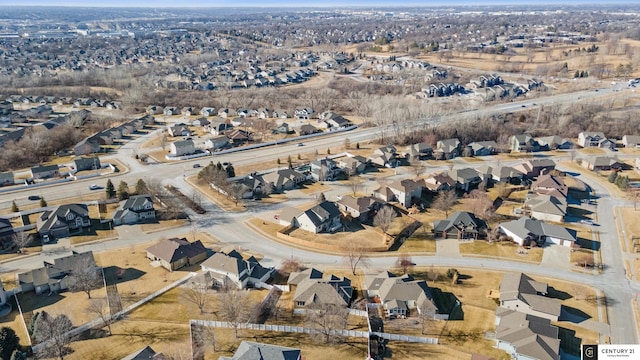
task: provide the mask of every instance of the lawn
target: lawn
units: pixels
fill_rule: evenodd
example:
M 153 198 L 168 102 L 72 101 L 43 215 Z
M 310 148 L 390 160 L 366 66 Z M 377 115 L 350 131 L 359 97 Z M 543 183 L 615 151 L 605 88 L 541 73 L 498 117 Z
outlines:
M 464 242 L 459 244 L 461 254 L 469 256 L 485 256 L 502 258 L 506 258 L 511 260 L 524 261 L 538 263 L 542 260 L 543 249 L 539 248 L 523 249 L 515 244 L 507 242 L 498 242 L 490 243 L 486 241 L 475 241 L 471 242 Z
M 193 176 L 188 176 L 185 180 L 199 191 L 199 192 L 204 194 L 209 200 L 213 202 L 225 211 L 238 212 L 246 211 L 246 206 L 244 205 L 244 201 L 240 201 L 236 204 L 233 200 L 229 198 L 225 195 L 212 188 L 209 184 L 203 183 L 197 180 L 197 175 L 191 175 Z
M 161 220 L 154 223 L 141 224 L 140 227 L 141 230 L 146 233 L 150 233 L 163 230 L 185 226 L 190 222 L 184 219 L 174 219 L 172 220 Z
M 406 252 L 410 253 L 419 252 L 436 253 L 436 241 L 432 233 L 427 230 L 427 227 L 423 226 L 417 230 L 409 237 L 404 241 L 397 251 L 400 252 Z

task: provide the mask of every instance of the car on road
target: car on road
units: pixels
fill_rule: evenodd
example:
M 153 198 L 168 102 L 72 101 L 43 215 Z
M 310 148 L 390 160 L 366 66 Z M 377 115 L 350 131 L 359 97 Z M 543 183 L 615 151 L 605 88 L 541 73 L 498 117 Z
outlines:
M 222 164 L 223 166 L 227 166 L 230 164 L 227 162 L 223 162 Z
M 594 221 L 589 219 L 584 219 L 580 220 L 581 225 L 582 224 L 591 225 L 595 225 Z
M 520 106 L 524 108 L 527 106 L 523 104 L 523 105 Z
M 192 167 L 195 168 L 199 168 L 202 166 L 200 164 L 196 163 L 195 165 L 194 163 Z
M 302 143 L 299 143 L 296 145 L 300 147 L 303 146 L 305 145 Z
M 30 195 L 29 197 L 28 195 L 28 200 L 34 201 L 36 200 L 40 200 L 40 196 L 36 195 Z
M 42 242 L 47 243 L 51 240 L 50 239 L 49 235 L 46 235 L 46 234 L 42 236 Z
M 99 185 L 95 184 L 91 184 L 89 187 L 90 190 L 97 190 L 102 188 Z

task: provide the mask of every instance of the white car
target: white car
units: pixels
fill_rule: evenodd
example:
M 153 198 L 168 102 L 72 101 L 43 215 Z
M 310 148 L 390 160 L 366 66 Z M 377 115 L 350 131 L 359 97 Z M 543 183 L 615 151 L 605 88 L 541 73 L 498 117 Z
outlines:
M 99 185 L 93 184 L 89 186 L 89 189 L 92 190 L 97 190 L 101 188 Z
M 580 220 L 581 225 L 582 224 L 593 225 L 595 224 L 593 220 L 587 219 L 582 219 L 584 220 Z

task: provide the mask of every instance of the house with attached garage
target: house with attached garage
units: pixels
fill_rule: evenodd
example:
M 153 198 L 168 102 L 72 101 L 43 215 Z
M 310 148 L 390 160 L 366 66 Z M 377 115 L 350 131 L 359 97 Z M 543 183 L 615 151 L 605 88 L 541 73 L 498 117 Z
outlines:
M 352 218 L 357 219 L 362 222 L 372 219 L 375 214 L 383 204 L 380 200 L 371 196 L 359 197 L 357 198 L 350 195 L 344 195 L 336 202 L 340 210 L 345 213 L 350 215 Z
M 339 158 L 335 160 L 338 167 L 340 167 L 346 174 L 350 176 L 359 174 L 365 172 L 368 166 L 368 160 L 361 156 L 357 155 L 355 156 L 347 154 L 347 156 Z
M 275 268 L 265 268 L 261 266 L 257 259 L 252 256 L 246 261 L 239 252 L 233 250 L 227 253 L 221 252 L 216 253 L 200 264 L 201 268 L 203 272 L 208 272 L 215 283 L 215 285 L 226 289 L 230 288 L 245 289 L 249 286 L 256 286 L 267 282 L 275 272 Z
M 91 136 L 86 138 L 82 140 L 74 146 L 74 155 L 79 156 L 91 154 L 95 153 L 100 152 L 101 149 L 99 140 L 95 136 Z
M 177 125 L 173 126 L 167 126 L 167 130 L 169 134 L 170 135 L 174 137 L 181 136 L 190 136 L 191 134 L 190 130 L 189 129 L 186 125 Z
M 425 280 L 417 280 L 407 274 L 399 276 L 384 270 L 383 272 L 373 275 L 366 275 L 364 279 L 366 291 L 366 297 L 374 299 L 373 302 L 382 304 L 387 317 L 397 316 L 400 317 L 425 313 L 427 317 L 442 319 L 448 319 L 448 314 L 440 314 L 433 298 L 432 293 Z
M 31 177 L 35 180 L 40 179 L 44 179 L 58 177 L 60 176 L 59 169 L 58 165 L 45 165 L 41 166 L 31 167 Z
M 341 213 L 336 203 L 329 201 L 324 201 L 297 215 L 291 224 L 299 228 L 313 233 L 334 232 L 342 227 L 341 218 Z
M 295 109 L 294 114 L 296 119 L 302 120 L 306 120 L 310 119 L 314 111 L 312 108 L 306 107 L 308 108 L 299 108 Z
M 205 149 L 209 149 L 213 150 L 225 147 L 229 144 L 229 139 L 224 135 L 218 135 L 220 136 L 215 136 L 208 139 L 204 142 Z
M 374 196 L 386 202 L 396 201 L 406 208 L 412 207 L 414 200 L 421 198 L 423 188 L 420 182 L 409 179 L 404 179 L 402 180 L 397 180 L 386 186 L 382 186 L 374 191 Z
M 441 191 L 445 191 L 455 189 L 457 182 L 445 172 L 442 173 L 432 174 L 420 181 L 421 185 L 431 192 L 437 193 Z
M 30 291 L 34 291 L 36 295 L 56 293 L 68 289 L 69 285 L 69 275 L 74 267 L 79 265 L 92 267 L 99 271 L 99 269 L 96 265 L 92 251 L 81 253 L 73 251 L 70 255 L 59 257 L 51 261 L 45 261 L 43 267 L 16 274 L 18 285 L 22 293 Z
M 177 141 L 170 144 L 170 154 L 173 156 L 180 156 L 187 155 L 195 153 L 195 146 L 193 140 L 180 140 L 182 141 Z
M 526 197 L 523 208 L 531 217 L 538 220 L 558 222 L 563 222 L 567 212 L 567 205 L 566 198 L 549 195 L 530 193 Z
M 191 243 L 184 238 L 163 239 L 156 244 L 146 249 L 147 257 L 150 261 L 158 261 L 166 270 L 173 271 L 186 266 L 194 265 L 206 259 L 208 251 L 199 239 Z
M 460 240 L 476 240 L 485 238 L 488 231 L 488 227 L 485 221 L 476 217 L 475 215 L 469 212 L 455 211 L 448 219 L 434 221 L 433 226 L 433 232 L 437 238 L 445 238 L 443 239 L 454 238 Z
M 636 148 L 640 147 L 640 136 L 636 135 L 624 135 L 622 138 L 622 143 L 624 147 Z
M 605 148 L 614 149 L 616 146 L 616 142 L 611 139 L 607 139 L 603 132 L 581 132 L 578 136 L 578 145 L 584 148 L 593 147 Z
M 485 181 L 491 180 L 494 182 L 519 183 L 524 179 L 524 174 L 520 171 L 514 168 L 509 166 L 505 166 L 495 167 L 483 165 L 479 167 L 477 171 L 482 174 Z
M 535 178 L 541 174 L 545 174 L 550 172 L 555 169 L 556 165 L 552 159 L 532 159 L 516 165 L 512 167 L 518 171 L 524 174 L 525 177 L 530 178 Z
M 540 317 L 552 321 L 557 321 L 560 316 L 562 306 L 559 300 L 547 297 L 548 291 L 548 284 L 536 281 L 524 273 L 518 272 L 516 273 L 506 273 L 500 285 L 499 306 L 511 310 Z
M 312 178 L 316 181 L 332 181 L 337 179 L 340 174 L 344 172 L 337 164 L 333 159 L 327 158 L 312 161 L 310 165 L 311 169 L 311 174 Z
M 512 359 L 521 360 L 529 360 L 533 359 L 548 360 L 560 360 L 560 348 L 559 331 L 558 327 L 552 325 L 549 319 L 501 307 L 496 308 L 496 328 L 495 339 L 497 348 L 505 351 L 510 355 Z
M 124 201 L 123 200 L 113 216 L 114 225 L 133 224 L 149 221 L 154 221 L 156 217 L 153 201 L 150 195 L 135 195 Z
M 399 163 L 397 156 L 396 148 L 391 145 L 387 146 L 381 147 L 375 150 L 369 159 L 368 159 L 370 163 L 383 167 L 383 166 L 396 167 Z
M 335 275 L 324 275 L 322 272 L 315 269 L 308 269 L 301 272 L 294 272 L 290 274 L 287 283 L 291 287 L 294 292 L 293 300 L 295 308 L 304 308 L 328 304 L 346 307 L 350 304 L 354 291 L 351 284 L 351 280 L 345 277 L 339 277 Z
M 307 180 L 307 177 L 303 174 L 292 169 L 284 168 L 286 169 L 280 169 L 274 172 L 269 173 L 262 175 L 262 179 L 265 184 L 269 184 L 274 192 L 280 192 L 292 189 Z
M 564 150 L 569 149 L 573 146 L 572 142 L 566 139 L 556 135 L 551 136 L 541 137 L 536 139 L 540 147 L 540 151 L 559 150 Z
M 516 243 L 521 246 L 530 246 L 533 241 L 538 245 L 541 246 L 547 243 L 551 243 L 563 246 L 570 247 L 574 244 L 577 239 L 575 230 L 569 229 L 562 226 L 551 224 L 538 220 L 527 217 L 523 217 L 519 219 L 499 224 L 501 232 L 510 237 Z
M 435 158 L 439 160 L 443 160 L 452 159 L 461 155 L 461 145 L 460 141 L 456 138 L 450 138 L 452 139 L 439 140 L 436 145 L 436 150 L 435 148 L 434 154 Z
M 406 147 L 404 154 L 406 160 L 410 162 L 416 160 L 425 160 L 431 158 L 433 155 L 433 148 L 425 142 L 421 142 L 419 143 L 413 144 Z
M 617 170 L 621 170 L 625 167 L 623 163 L 611 157 L 601 156 L 593 158 L 588 159 L 584 159 L 580 162 L 583 167 L 593 171 L 598 171 Z
M 67 237 L 75 233 L 80 233 L 83 229 L 91 226 L 91 222 L 88 213 L 88 207 L 84 204 L 66 204 L 55 207 L 53 210 L 44 211 L 37 220 L 36 226 L 39 234 L 57 238 L 62 237 Z
M 498 144 L 494 141 L 482 141 L 478 142 L 473 142 L 468 145 L 473 152 L 473 156 L 487 156 L 496 154 L 498 151 Z
M 119 360 L 168 360 L 162 353 L 158 353 L 153 349 L 149 346 L 146 347 L 135 352 Z
M 461 168 L 453 171 L 451 177 L 457 182 L 456 187 L 464 191 L 468 192 L 473 188 L 480 184 L 482 180 L 481 174 L 476 170 L 471 168 Z
M 100 159 L 97 157 L 92 157 L 88 158 L 78 158 L 73 160 L 75 171 L 96 170 L 101 168 Z
M 544 174 L 539 176 L 536 180 L 531 183 L 530 187 L 531 191 L 535 192 L 536 194 L 553 196 L 558 198 L 562 198 L 566 202 L 568 196 L 569 190 L 562 177 L 556 176 L 549 174 Z
M 532 152 L 539 151 L 539 145 L 537 141 L 527 134 L 521 134 L 517 135 L 514 135 L 509 138 L 509 145 L 512 152 Z

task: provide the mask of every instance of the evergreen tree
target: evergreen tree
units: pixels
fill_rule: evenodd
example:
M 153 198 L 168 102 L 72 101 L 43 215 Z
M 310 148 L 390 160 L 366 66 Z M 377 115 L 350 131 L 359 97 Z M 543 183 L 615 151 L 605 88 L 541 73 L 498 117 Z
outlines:
M 228 178 L 231 178 L 236 176 L 235 174 L 235 170 L 231 163 L 229 163 L 226 168 L 225 170 Z
M 14 350 L 14 351 L 11 356 L 11 360 L 28 360 L 28 357 L 26 353 L 19 350 Z
M 8 327 L 2 327 L 0 330 L 0 358 L 3 360 L 10 360 L 13 352 L 19 348 L 19 339 L 14 330 Z
M 16 203 L 15 200 L 12 202 L 11 211 L 14 212 L 18 212 L 20 211 L 19 208 Z
M 106 197 L 107 199 L 111 199 L 115 197 L 116 195 L 115 187 L 114 186 L 110 179 L 109 179 L 106 184 L 106 190 L 105 188 Z
M 143 179 L 138 179 L 135 186 L 135 192 L 137 195 L 149 193 L 148 192 L 147 186 Z
M 618 177 L 618 176 L 617 172 L 613 171 L 612 171 L 610 175 L 608 177 L 608 181 L 611 183 L 615 183 Z
M 129 194 L 128 185 L 125 181 L 121 181 L 116 192 L 118 200 L 125 200 L 129 198 Z
M 47 203 L 45 199 L 43 198 L 45 197 L 41 197 L 40 200 L 40 204 L 39 202 L 40 207 L 47 207 L 48 204 Z

